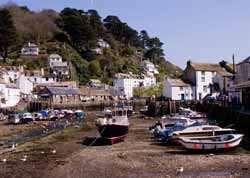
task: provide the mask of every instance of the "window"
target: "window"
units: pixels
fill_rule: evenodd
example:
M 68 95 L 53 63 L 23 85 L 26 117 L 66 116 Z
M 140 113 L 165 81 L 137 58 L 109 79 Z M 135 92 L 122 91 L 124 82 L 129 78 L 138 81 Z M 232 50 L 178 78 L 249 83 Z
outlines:
M 205 77 L 202 77 L 201 80 L 203 82 L 205 82 Z
M 203 77 L 205 75 L 205 71 L 202 71 L 201 74 Z
M 183 87 L 180 87 L 180 91 L 183 91 Z
M 203 92 L 207 92 L 207 86 L 203 86 Z

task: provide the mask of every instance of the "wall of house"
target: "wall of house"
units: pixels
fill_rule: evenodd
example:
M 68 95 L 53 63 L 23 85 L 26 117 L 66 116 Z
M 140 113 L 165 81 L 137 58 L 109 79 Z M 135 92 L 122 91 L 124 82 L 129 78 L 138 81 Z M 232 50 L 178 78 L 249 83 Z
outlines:
M 172 91 L 171 86 L 168 80 L 166 79 L 164 79 L 163 86 L 163 96 L 168 98 L 172 98 Z
M 128 98 L 134 97 L 133 96 L 133 90 L 135 87 L 139 87 L 141 84 L 145 87 L 155 86 L 156 84 L 156 79 L 151 77 L 144 77 L 144 79 L 138 78 L 120 78 L 114 79 L 114 85 L 115 89 L 116 89 L 121 92 Z
M 237 68 L 236 79 L 237 83 L 243 82 L 245 81 L 249 81 L 250 77 L 250 62 L 243 62 L 245 63 L 238 64 L 236 68 Z
M 53 66 L 53 63 L 56 62 L 62 62 L 62 57 L 58 57 L 60 56 L 56 57 L 49 57 L 48 60 L 49 65 L 52 69 Z
M 214 83 L 213 82 L 213 78 L 216 74 L 216 72 L 208 71 L 196 71 L 196 97 L 195 97 L 197 100 L 201 100 L 202 99 L 209 94 L 210 94 L 210 84 Z
M 0 108 L 4 108 L 13 107 L 17 105 L 20 100 L 20 89 L 16 88 L 10 88 L 8 87 L 4 84 L 0 84 L 0 89 L 1 97 L 0 104 Z
M 73 103 L 78 103 L 82 100 L 80 100 L 80 95 L 53 95 L 52 98 L 53 98 L 52 100 L 53 104 L 60 104 L 65 103 L 63 104 L 68 103 L 71 104 L 69 103 L 75 104 Z
M 228 88 L 233 85 L 233 81 L 232 81 L 231 77 L 224 77 L 217 73 L 213 79 L 213 83 L 215 83 L 219 84 L 220 90 L 220 92 L 223 92 L 224 84 L 224 80 L 225 82 L 225 90 L 228 91 Z
M 167 79 L 165 79 L 163 85 L 163 96 L 169 98 L 171 98 L 173 100 L 182 100 L 182 95 L 184 95 L 184 99 L 186 100 L 190 100 L 194 99 L 194 88 L 190 86 L 172 86 Z

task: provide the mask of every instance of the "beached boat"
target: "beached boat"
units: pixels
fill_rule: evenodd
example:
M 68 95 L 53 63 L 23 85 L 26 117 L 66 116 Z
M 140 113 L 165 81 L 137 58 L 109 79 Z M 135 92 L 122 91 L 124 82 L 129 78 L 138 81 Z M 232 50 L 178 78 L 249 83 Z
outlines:
M 78 118 L 83 118 L 85 116 L 85 112 L 81 110 L 76 110 L 75 112 L 75 116 Z
M 191 150 L 205 150 L 203 151 L 210 150 L 228 150 L 237 147 L 240 143 L 243 137 L 243 135 L 241 134 L 226 134 L 224 135 L 215 136 L 203 137 L 179 137 L 179 143 L 181 143 L 186 149 Z
M 172 137 L 172 139 L 178 139 L 176 138 L 180 136 L 191 137 L 208 136 L 214 136 L 227 134 L 231 134 L 235 131 L 234 129 L 226 128 L 222 128 L 218 126 L 212 125 L 200 125 L 202 126 L 198 126 L 188 127 L 180 131 L 176 131 L 171 133 L 169 136 L 170 137 Z
M 119 107 L 112 108 L 112 112 L 108 114 L 106 114 L 104 118 L 101 118 L 96 121 L 96 125 L 100 134 L 102 138 L 107 139 L 109 140 L 111 144 L 113 144 L 121 140 L 124 140 L 125 138 L 128 134 L 129 127 L 129 123 L 127 115 L 128 108 L 124 106 L 119 105 Z
M 34 122 L 35 120 L 31 113 L 27 112 L 22 114 L 21 113 L 21 117 L 20 115 L 21 119 L 20 122 L 24 124 L 31 123 L 29 122 Z
M 157 125 L 154 129 L 151 130 L 151 132 L 154 138 L 158 141 L 170 141 L 173 139 L 170 139 L 172 135 L 172 133 L 176 131 L 180 131 L 188 127 L 197 126 L 201 126 L 202 124 L 196 121 L 197 122 L 195 122 L 190 125 L 186 124 L 188 123 L 180 122 L 176 122 L 172 127 L 171 125 L 169 126 L 164 125 L 162 126 L 161 124 Z
M 17 114 L 10 114 L 8 118 L 8 123 L 11 124 L 19 124 L 20 122 L 20 116 Z

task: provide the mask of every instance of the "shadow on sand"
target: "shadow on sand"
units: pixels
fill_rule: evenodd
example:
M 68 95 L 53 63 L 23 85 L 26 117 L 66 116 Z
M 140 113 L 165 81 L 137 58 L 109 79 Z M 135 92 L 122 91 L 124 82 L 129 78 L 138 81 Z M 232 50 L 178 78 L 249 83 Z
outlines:
M 82 144 L 88 146 L 101 146 L 112 145 L 111 140 L 100 137 L 86 137 L 86 139 L 85 137 L 81 143 Z

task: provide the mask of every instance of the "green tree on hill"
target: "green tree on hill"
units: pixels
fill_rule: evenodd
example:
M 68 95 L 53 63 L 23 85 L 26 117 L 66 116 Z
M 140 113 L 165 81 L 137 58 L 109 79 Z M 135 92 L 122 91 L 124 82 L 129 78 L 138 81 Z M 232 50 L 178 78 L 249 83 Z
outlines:
M 60 13 L 60 17 L 61 17 L 58 21 L 58 25 L 67 33 L 68 33 L 71 39 L 71 43 L 74 48 L 82 55 L 87 51 L 89 51 L 96 46 L 97 42 L 97 35 L 93 30 L 92 26 L 90 25 L 88 15 L 84 11 L 70 8 L 66 8 Z
M 89 65 L 89 70 L 92 76 L 99 77 L 100 77 L 102 72 L 100 64 L 98 60 L 93 60 L 95 61 L 91 61 Z
M 1 9 L 0 12 L 0 54 L 3 58 L 3 61 L 6 62 L 8 57 L 8 54 L 9 50 L 10 50 L 16 46 L 17 40 L 17 34 L 12 17 L 10 13 L 7 9 Z

